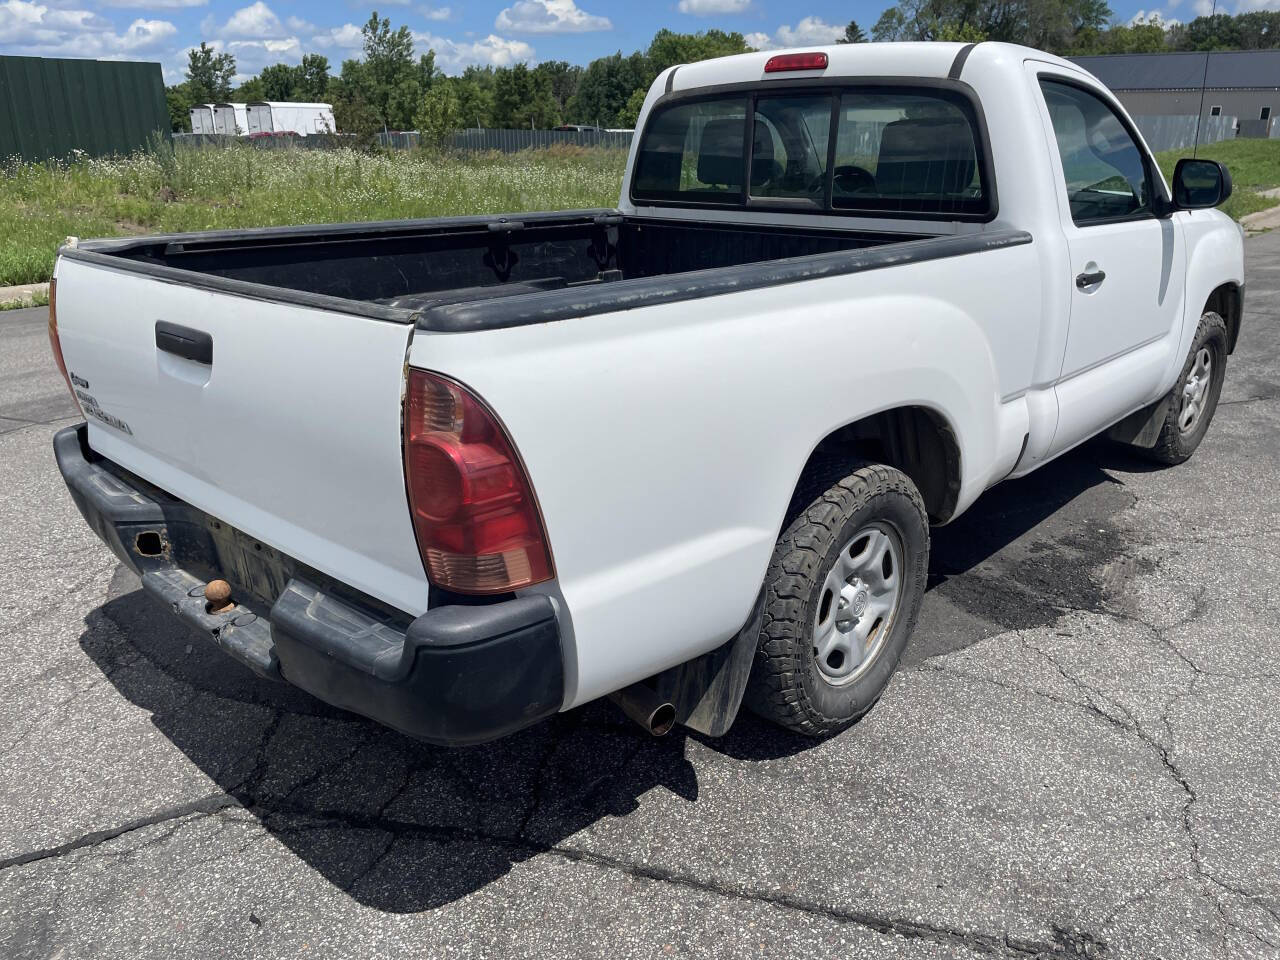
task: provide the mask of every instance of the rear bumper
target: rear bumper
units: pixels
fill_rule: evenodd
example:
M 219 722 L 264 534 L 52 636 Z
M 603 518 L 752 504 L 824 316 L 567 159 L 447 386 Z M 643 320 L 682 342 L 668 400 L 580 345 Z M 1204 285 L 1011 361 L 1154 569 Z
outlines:
M 150 486 L 112 468 L 87 447 L 85 424 L 60 430 L 53 440 L 56 460 L 73 499 L 90 526 L 124 563 L 140 576 L 145 590 L 202 634 L 263 677 L 285 680 L 336 706 L 359 713 L 416 738 L 449 746 L 479 743 L 511 733 L 559 710 L 563 701 L 563 659 L 555 611 L 549 598 L 534 595 L 485 605 L 437 607 L 415 619 L 376 604 Z M 230 581 L 237 603 L 226 612 L 209 614 L 203 596 L 204 585 L 215 576 Z

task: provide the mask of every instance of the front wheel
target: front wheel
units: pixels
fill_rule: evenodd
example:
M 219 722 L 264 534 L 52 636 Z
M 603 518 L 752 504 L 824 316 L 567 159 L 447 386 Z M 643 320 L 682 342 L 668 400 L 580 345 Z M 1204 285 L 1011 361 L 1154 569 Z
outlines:
M 1155 444 L 1148 452 L 1148 456 L 1160 463 L 1172 465 L 1184 462 L 1193 454 L 1205 435 L 1216 409 L 1225 378 L 1227 351 L 1226 325 L 1221 316 L 1213 312 L 1206 312 L 1201 319 L 1184 366 L 1168 399 L 1166 418 Z
M 901 471 L 882 465 L 866 465 L 839 479 L 818 479 L 797 496 L 803 507 L 780 536 L 767 574 L 763 625 L 745 699 L 752 711 L 789 729 L 812 736 L 830 735 L 851 725 L 874 705 L 890 680 L 914 627 L 925 588 L 929 550 L 929 528 L 924 504 L 914 484 Z

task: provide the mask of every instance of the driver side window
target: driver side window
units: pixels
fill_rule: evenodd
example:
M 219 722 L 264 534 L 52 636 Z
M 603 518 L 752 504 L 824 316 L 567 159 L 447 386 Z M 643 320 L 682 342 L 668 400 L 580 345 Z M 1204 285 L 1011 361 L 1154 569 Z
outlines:
M 1077 86 L 1042 78 L 1040 84 L 1049 112 L 1062 164 L 1072 218 L 1077 227 L 1153 215 L 1151 180 L 1140 148 L 1110 106 L 1099 97 Z

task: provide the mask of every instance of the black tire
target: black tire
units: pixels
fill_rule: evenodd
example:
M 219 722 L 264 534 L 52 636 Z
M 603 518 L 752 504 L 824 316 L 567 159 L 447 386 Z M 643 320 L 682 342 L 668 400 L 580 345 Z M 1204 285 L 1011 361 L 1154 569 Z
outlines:
M 753 712 L 790 730 L 819 738 L 849 728 L 875 704 L 888 683 L 914 629 L 925 588 L 930 542 L 928 520 L 922 498 L 913 483 L 900 471 L 884 465 L 865 465 L 842 477 L 843 470 L 821 471 L 799 490 L 793 503 L 793 517 L 779 538 L 767 574 L 762 628 L 744 702 Z M 819 670 L 813 639 L 814 623 L 826 592 L 824 584 L 842 550 L 865 525 L 875 523 L 891 529 L 897 535 L 902 557 L 897 607 L 869 665 L 847 683 L 835 684 Z
M 1184 365 L 1170 394 L 1166 418 L 1154 446 L 1143 451 L 1150 459 L 1163 464 L 1176 465 L 1189 459 L 1203 439 L 1213 418 L 1225 378 L 1227 355 L 1227 337 L 1225 320 L 1215 312 L 1206 312 L 1201 319 Z M 1212 361 L 1207 392 L 1202 410 L 1190 430 L 1183 431 L 1180 426 L 1180 419 L 1183 409 L 1183 391 L 1196 361 L 1197 355 L 1203 348 L 1208 350 Z

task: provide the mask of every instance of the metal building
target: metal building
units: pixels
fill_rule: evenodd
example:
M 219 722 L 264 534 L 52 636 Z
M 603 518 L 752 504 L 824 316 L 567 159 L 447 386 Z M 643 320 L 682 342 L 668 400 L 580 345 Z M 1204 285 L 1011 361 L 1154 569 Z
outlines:
M 1150 116 L 1190 115 L 1238 117 L 1240 137 L 1280 136 L 1280 50 L 1245 51 L 1153 53 L 1071 57 L 1073 61 L 1096 76 L 1114 92 L 1131 114 Z M 1201 112 L 1201 84 L 1205 89 Z
M 167 140 L 170 136 L 171 123 L 165 96 L 161 66 L 157 63 L 103 61 L 12 56 L 0 56 L 0 163 L 14 157 L 33 162 L 70 157 L 78 152 L 91 156 L 126 154 L 145 146 L 156 131 Z

